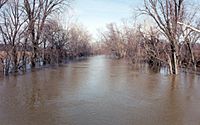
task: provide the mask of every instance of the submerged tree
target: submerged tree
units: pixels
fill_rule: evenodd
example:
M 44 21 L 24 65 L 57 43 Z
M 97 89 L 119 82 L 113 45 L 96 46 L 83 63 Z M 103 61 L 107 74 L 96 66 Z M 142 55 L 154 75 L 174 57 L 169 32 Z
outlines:
M 102 42 L 104 42 L 109 53 L 114 56 L 118 58 L 122 58 L 125 57 L 126 50 L 125 47 L 126 47 L 125 44 L 123 37 L 125 37 L 122 35 L 124 35 L 119 27 L 115 24 L 112 23 L 108 25 L 107 26 L 108 31 L 103 33 L 102 34 Z
M 86 56 L 90 55 L 91 51 L 91 46 L 90 44 L 91 40 L 91 36 L 88 31 L 84 29 L 85 28 L 79 25 L 72 25 L 69 27 L 68 34 L 68 43 L 66 47 L 67 50 L 70 57 L 79 57 Z
M 58 14 L 65 6 L 69 7 L 70 3 L 70 0 L 1 0 L 0 3 L 0 41 L 0 64 L 3 70 L 2 71 L 7 75 L 11 72 L 26 71 L 26 68 L 35 68 L 36 64 L 40 66 L 47 64 L 60 64 L 66 62 L 67 59 L 77 57 L 86 56 L 90 55 L 91 51 L 90 40 L 91 42 L 91 35 L 82 26 L 70 23 L 64 28 L 63 24 L 56 19 L 54 19 L 55 14 Z
M 9 65 L 4 65 L 8 68 L 4 68 L 6 69 L 5 72 L 7 74 L 9 70 L 9 67 L 12 66 L 12 69 L 10 69 L 14 72 L 17 72 L 18 70 L 20 56 L 19 49 L 24 32 L 26 30 L 26 26 L 25 23 L 26 19 L 23 19 L 23 12 L 21 7 L 20 6 L 20 0 L 12 0 L 14 1 L 9 1 L 3 10 L 2 9 L 1 16 L 2 17 L 1 19 L 0 34 L 1 32 L 2 42 L 3 42 L 5 47 L 7 47 L 4 49 L 6 53 L 5 55 L 7 59 L 8 58 L 10 57 L 10 63 L 4 63 Z
M 33 68 L 34 68 L 38 59 L 39 55 L 39 46 L 41 43 L 41 37 L 43 32 L 44 26 L 47 21 L 48 17 L 49 17 L 54 13 L 60 11 L 64 4 L 65 5 L 69 5 L 70 0 L 24 0 L 24 7 L 26 14 L 28 18 L 28 32 L 29 32 L 32 45 L 33 49 L 32 48 L 32 53 L 31 64 Z
M 171 49 L 169 59 L 171 63 L 170 66 L 170 70 L 172 74 L 176 74 L 178 73 L 178 69 L 177 52 L 178 40 L 180 33 L 180 28 L 178 24 L 178 22 L 182 21 L 183 20 L 184 12 L 184 0 L 144 0 L 144 4 L 145 8 L 142 10 L 142 13 L 149 15 L 156 23 L 160 29 L 164 34 L 168 40 L 170 44 Z

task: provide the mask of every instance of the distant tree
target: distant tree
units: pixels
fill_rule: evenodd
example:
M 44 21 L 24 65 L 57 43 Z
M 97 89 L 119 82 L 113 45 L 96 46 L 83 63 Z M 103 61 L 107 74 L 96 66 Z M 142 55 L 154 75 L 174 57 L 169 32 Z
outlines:
M 72 25 L 69 30 L 68 33 L 69 37 L 68 39 L 68 43 L 66 47 L 67 51 L 68 51 L 70 56 L 73 57 L 79 57 L 86 56 L 90 55 L 91 49 L 90 43 L 91 41 L 91 36 L 88 32 L 88 31 L 83 28 L 82 26 L 78 25 Z
M 118 58 L 122 58 L 125 57 L 126 54 L 125 43 L 123 36 L 123 34 L 121 30 L 116 24 L 112 23 L 110 24 L 108 24 L 107 27 L 107 31 L 103 33 L 102 34 L 102 40 L 105 44 L 107 49 L 109 52 L 109 53 Z

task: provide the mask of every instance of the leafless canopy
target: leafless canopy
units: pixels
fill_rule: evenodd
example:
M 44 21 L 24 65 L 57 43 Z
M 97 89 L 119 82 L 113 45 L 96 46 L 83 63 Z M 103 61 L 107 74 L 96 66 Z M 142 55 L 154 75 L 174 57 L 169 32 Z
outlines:
M 178 29 L 178 24 L 177 26 L 178 21 L 182 21 L 184 13 L 184 3 L 183 5 L 184 0 L 144 0 L 145 8 L 146 9 L 140 10 L 145 14 L 147 14 L 151 16 L 157 24 L 159 27 L 165 34 L 168 38 L 172 40 L 176 37 Z

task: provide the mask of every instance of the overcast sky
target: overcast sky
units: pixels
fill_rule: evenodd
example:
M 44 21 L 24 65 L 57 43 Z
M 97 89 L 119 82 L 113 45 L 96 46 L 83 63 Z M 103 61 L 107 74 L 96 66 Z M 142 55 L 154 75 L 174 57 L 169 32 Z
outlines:
M 139 7 L 143 4 L 143 0 L 75 0 L 73 4 L 73 9 L 75 17 L 77 17 L 78 21 L 79 22 L 83 24 L 94 36 L 95 38 L 97 33 L 97 29 L 104 29 L 102 28 L 106 26 L 106 24 L 113 22 L 119 23 L 122 19 L 131 17 L 132 15 L 133 9 Z

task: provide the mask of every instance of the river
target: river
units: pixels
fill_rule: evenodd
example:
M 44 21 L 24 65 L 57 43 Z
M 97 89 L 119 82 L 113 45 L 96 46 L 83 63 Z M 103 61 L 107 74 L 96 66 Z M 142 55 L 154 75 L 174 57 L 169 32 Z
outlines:
M 200 125 L 200 75 L 181 73 L 176 76 L 171 76 L 161 73 L 155 73 L 145 66 L 138 68 L 135 66 L 131 67 L 124 60 L 115 60 L 107 58 L 104 56 L 96 56 L 81 61 L 70 63 L 62 67 L 47 68 L 22 75 L 5 77 L 0 79 L 0 125 Z

